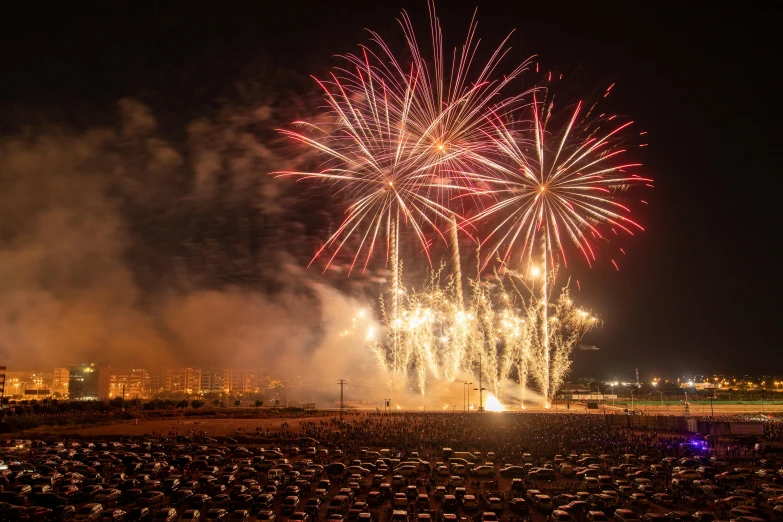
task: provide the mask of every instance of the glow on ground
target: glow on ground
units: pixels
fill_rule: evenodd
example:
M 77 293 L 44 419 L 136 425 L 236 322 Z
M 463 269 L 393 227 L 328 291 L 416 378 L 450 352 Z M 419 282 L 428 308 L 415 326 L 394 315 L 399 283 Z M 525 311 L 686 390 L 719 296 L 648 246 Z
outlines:
M 500 412 L 507 410 L 500 402 L 497 397 L 492 394 L 488 394 L 487 398 L 486 398 L 484 407 L 485 411 Z

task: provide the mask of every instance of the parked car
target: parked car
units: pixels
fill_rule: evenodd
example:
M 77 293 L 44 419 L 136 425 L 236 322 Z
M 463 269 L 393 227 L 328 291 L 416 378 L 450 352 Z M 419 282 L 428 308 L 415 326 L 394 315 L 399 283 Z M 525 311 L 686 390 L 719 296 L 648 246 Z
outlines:
M 287 496 L 282 502 L 280 510 L 280 514 L 284 516 L 290 516 L 299 509 L 300 504 L 300 500 L 298 496 Z
M 522 498 L 512 498 L 509 502 L 509 507 L 512 512 L 516 514 L 529 514 L 529 508 L 527 502 Z
M 154 518 L 154 522 L 177 522 L 177 513 L 176 509 L 172 508 L 162 508 L 155 512 Z
M 614 522 L 628 522 L 636 520 L 640 520 L 639 519 L 638 515 L 629 509 L 616 509 L 613 515 Z
M 134 507 L 128 511 L 126 518 L 126 522 L 148 522 L 152 520 L 152 511 L 147 507 Z
M 74 520 L 82 521 L 87 522 L 92 522 L 100 520 L 101 516 L 103 512 L 103 506 L 98 503 L 88 503 L 78 509 L 74 517 Z

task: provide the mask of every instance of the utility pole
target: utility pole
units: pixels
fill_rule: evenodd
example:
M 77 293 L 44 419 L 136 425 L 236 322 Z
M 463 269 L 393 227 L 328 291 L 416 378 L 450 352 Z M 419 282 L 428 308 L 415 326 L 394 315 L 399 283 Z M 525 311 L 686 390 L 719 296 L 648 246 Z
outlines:
M 486 389 L 482 385 L 483 381 L 482 377 L 482 362 L 481 355 L 479 355 L 480 359 L 479 360 L 479 388 L 476 389 L 480 392 L 480 405 L 478 409 L 479 413 L 484 411 L 483 404 L 483 391 Z
M 343 420 L 344 398 L 344 385 L 348 382 L 344 379 L 340 379 L 338 383 L 339 384 L 341 389 L 340 394 L 340 418 L 341 422 Z

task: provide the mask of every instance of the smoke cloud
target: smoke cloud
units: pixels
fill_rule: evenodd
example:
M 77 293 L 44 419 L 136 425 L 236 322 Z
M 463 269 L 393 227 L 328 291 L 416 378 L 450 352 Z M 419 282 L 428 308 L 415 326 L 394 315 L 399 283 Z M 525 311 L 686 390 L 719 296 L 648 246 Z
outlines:
M 150 108 L 133 99 L 119 100 L 113 125 L 78 131 L 65 128 L 37 130 L 0 138 L 0 362 L 12 369 L 49 368 L 92 361 L 119 367 L 159 367 L 176 365 L 264 368 L 293 377 L 334 379 L 371 372 L 359 341 L 338 337 L 362 303 L 333 288 L 317 272 L 300 268 L 315 248 L 307 217 L 317 213 L 320 205 L 308 192 L 271 178 L 266 173 L 291 166 L 275 148 L 276 108 L 267 104 L 238 108 L 227 106 L 214 115 L 187 123 L 176 138 L 167 138 Z

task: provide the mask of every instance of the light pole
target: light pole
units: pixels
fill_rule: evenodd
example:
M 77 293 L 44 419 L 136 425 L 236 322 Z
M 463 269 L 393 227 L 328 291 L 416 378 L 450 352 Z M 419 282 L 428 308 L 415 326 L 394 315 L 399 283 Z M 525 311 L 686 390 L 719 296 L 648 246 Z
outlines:
M 660 392 L 661 400 L 662 411 L 663 410 L 665 410 L 665 405 L 663 397 L 663 392 Z
M 469 402 L 469 393 L 470 389 L 469 386 L 473 384 L 472 382 L 464 381 L 463 382 L 463 413 L 467 412 L 467 406 Z M 466 394 L 467 396 L 467 402 L 466 399 Z
M 612 397 L 612 406 L 614 409 L 615 405 L 615 396 L 613 387 L 613 385 L 610 389 Z
M 633 414 L 635 410 L 634 407 L 634 391 L 635 391 L 632 387 L 631 392 L 631 413 Z
M 482 358 L 479 354 L 479 388 L 475 388 L 480 392 L 480 404 L 478 409 L 479 413 L 484 411 L 483 404 L 483 392 L 486 388 L 483 387 L 482 378 Z

